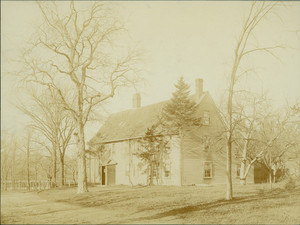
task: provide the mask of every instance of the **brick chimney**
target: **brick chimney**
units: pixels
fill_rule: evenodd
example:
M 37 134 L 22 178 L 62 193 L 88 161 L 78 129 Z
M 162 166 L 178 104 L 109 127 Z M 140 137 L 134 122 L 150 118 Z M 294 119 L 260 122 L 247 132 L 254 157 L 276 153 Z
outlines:
M 201 97 L 203 93 L 203 79 L 196 79 L 195 82 L 195 100 L 197 104 L 199 102 Z
M 140 93 L 137 93 L 133 95 L 133 108 L 139 108 L 141 105 L 141 98 Z

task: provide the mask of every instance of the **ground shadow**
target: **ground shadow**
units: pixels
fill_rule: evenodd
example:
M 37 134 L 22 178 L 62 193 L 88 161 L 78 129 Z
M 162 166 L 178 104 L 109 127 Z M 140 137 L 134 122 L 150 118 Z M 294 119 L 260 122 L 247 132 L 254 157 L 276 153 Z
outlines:
M 292 190 L 285 190 L 277 188 L 269 191 L 265 193 L 260 191 L 258 194 L 254 195 L 239 197 L 234 198 L 230 201 L 223 199 L 205 203 L 201 203 L 187 206 L 179 207 L 172 209 L 153 215 L 141 217 L 135 217 L 131 219 L 124 221 L 111 221 L 110 223 L 116 224 L 117 223 L 130 223 L 136 221 L 141 221 L 157 219 L 161 219 L 167 217 L 174 216 L 181 217 L 186 214 L 196 211 L 207 210 L 224 206 L 259 201 L 269 199 L 279 199 L 284 198 L 290 195 L 300 195 L 300 186 L 296 189 Z M 150 211 L 152 208 L 145 208 L 142 210 L 136 211 L 132 216 L 143 211 Z
M 60 200 L 56 200 L 55 202 L 59 202 L 66 203 L 71 205 L 75 205 L 83 207 L 96 207 L 108 205 L 118 203 L 125 202 L 136 199 L 136 196 L 130 196 L 119 198 L 119 193 L 117 192 L 112 192 L 108 197 L 107 192 L 100 193 L 100 195 L 98 191 L 97 195 L 91 194 L 92 195 L 87 194 L 79 195 L 81 196 L 75 195 L 67 199 Z

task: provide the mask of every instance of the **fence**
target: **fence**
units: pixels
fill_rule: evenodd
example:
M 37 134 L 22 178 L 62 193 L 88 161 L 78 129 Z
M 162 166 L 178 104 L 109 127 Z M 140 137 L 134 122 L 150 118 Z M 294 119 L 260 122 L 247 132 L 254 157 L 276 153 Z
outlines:
M 2 181 L 1 184 L 1 190 L 28 190 L 28 186 L 29 186 L 27 181 Z M 44 181 L 30 181 L 30 191 L 35 191 L 49 189 L 50 187 L 50 182 L 48 181 L 42 180 Z
M 18 190 L 21 191 L 28 191 L 28 182 L 23 180 L 19 180 L 17 181 L 1 181 L 1 190 L 6 191 Z M 30 191 L 37 191 L 49 189 L 52 187 L 55 187 L 54 182 L 50 183 L 52 182 L 45 180 L 41 180 L 39 181 L 30 181 Z M 66 181 L 65 186 L 69 187 L 77 185 L 73 182 L 75 181 Z

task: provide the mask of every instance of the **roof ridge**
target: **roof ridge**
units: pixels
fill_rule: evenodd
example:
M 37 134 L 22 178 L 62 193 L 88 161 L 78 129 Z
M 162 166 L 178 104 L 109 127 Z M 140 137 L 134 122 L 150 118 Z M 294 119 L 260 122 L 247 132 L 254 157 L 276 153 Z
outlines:
M 153 103 L 139 107 L 135 108 L 131 108 L 116 112 L 112 113 L 110 113 L 108 117 L 112 115 L 119 114 L 117 113 L 122 113 L 133 110 L 137 110 L 148 107 L 153 106 L 155 105 L 164 103 L 169 101 L 172 99 L 167 99 L 169 100 L 164 100 L 159 102 Z M 199 104 L 203 98 L 208 92 L 209 91 L 204 92 L 203 90 L 203 94 L 201 96 L 199 103 L 196 104 Z M 193 95 L 190 95 L 190 97 L 195 97 L 195 94 L 191 94 Z

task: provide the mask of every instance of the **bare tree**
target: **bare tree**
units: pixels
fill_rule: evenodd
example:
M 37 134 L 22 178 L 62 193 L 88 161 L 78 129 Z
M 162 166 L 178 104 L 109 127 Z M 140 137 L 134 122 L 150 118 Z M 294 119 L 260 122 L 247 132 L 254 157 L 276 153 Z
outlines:
M 260 159 L 268 170 L 269 174 L 269 181 L 271 185 L 274 179 L 275 182 L 276 172 L 284 167 L 284 155 L 294 147 L 300 143 L 297 143 L 298 129 L 290 119 L 291 118 L 290 109 L 283 115 L 276 115 L 265 120 L 262 125 L 261 129 L 259 133 L 263 147 L 259 154 L 261 155 Z
M 125 31 L 124 26 L 113 14 L 112 8 L 108 4 L 101 2 L 91 2 L 85 3 L 70 1 L 68 9 L 57 5 L 65 3 L 45 2 L 37 2 L 43 17 L 43 23 L 39 26 L 35 35 L 36 39 L 30 49 L 24 53 L 23 58 L 25 69 L 22 75 L 28 81 L 34 82 L 43 86 L 55 89 L 59 95 L 64 108 L 70 112 L 76 124 L 76 130 L 78 154 L 78 193 L 87 192 L 86 166 L 85 153 L 86 155 L 85 130 L 85 126 L 89 118 L 91 111 L 99 104 L 114 96 L 117 90 L 121 87 L 134 85 L 138 80 L 136 67 L 134 67 L 140 58 L 137 51 L 128 51 L 124 46 L 115 44 L 115 39 Z M 76 100 L 75 106 L 65 97 L 65 93 L 62 87 L 67 84 L 71 85 L 71 89 Z
M 70 118 L 66 117 L 64 121 L 63 120 L 63 125 L 59 130 L 59 134 L 58 138 L 59 138 L 58 142 L 59 144 L 58 148 L 60 157 L 61 177 L 61 185 L 64 186 L 65 176 L 65 169 L 64 171 L 65 165 L 65 154 L 70 142 L 73 132 L 75 128 L 74 124 Z
M 71 178 L 75 185 L 77 184 L 77 178 L 78 174 L 77 170 L 76 157 L 72 156 L 71 157 L 67 157 L 66 162 L 66 169 L 69 173 L 71 176 Z M 70 180 L 70 177 L 69 178 Z
M 6 190 L 9 184 L 12 189 L 16 188 L 16 183 L 19 178 L 19 180 L 30 179 L 30 171 L 28 174 L 28 163 L 30 167 L 30 162 L 28 158 L 30 159 L 30 153 L 32 148 L 30 139 L 28 143 L 28 133 L 26 129 L 26 137 L 22 137 L 18 136 L 13 133 L 6 131 L 1 130 L 1 135 L 1 182 L 4 182 L 2 188 Z M 29 148 L 27 147 L 29 142 Z
M 262 21 L 279 3 L 273 2 L 252 2 L 249 12 L 243 25 L 242 30 L 237 42 L 234 53 L 234 59 L 230 75 L 228 92 L 229 91 L 227 102 L 227 114 L 226 118 L 228 127 L 227 138 L 227 168 L 226 172 L 227 176 L 226 199 L 228 200 L 232 200 L 232 144 L 234 140 L 233 137 L 235 126 L 234 128 L 233 107 L 233 100 L 236 89 L 237 80 L 242 76 L 251 72 L 251 69 L 246 70 L 242 70 L 241 64 L 243 59 L 247 58 L 251 54 L 262 52 L 264 52 L 275 56 L 273 52 L 276 49 L 283 47 L 278 45 L 274 46 L 264 47 L 259 47 L 251 48 L 249 44 L 250 37 L 254 34 L 255 29 Z
M 63 109 L 59 101 L 60 99 L 58 95 L 52 89 L 47 89 L 41 93 L 37 93 L 33 91 L 28 92 L 30 97 L 32 101 L 31 105 L 19 103 L 16 107 L 24 113 L 30 117 L 33 122 L 33 127 L 42 133 L 47 140 L 52 144 L 52 150 L 41 140 L 41 136 L 37 137 L 38 140 L 34 141 L 47 150 L 52 156 L 53 168 L 52 166 L 53 172 L 52 177 L 54 181 L 54 185 L 56 185 L 57 161 L 56 163 L 57 154 L 58 152 L 61 166 L 61 185 L 64 186 L 64 160 L 66 151 L 71 139 L 72 134 L 75 128 L 73 121 L 68 112 Z
M 15 189 L 18 182 L 18 180 L 27 180 L 27 182 L 30 186 L 30 182 L 34 176 L 33 175 L 32 171 L 35 170 L 36 175 L 40 174 L 38 163 L 39 153 L 34 151 L 34 145 L 33 140 L 32 129 L 28 127 L 28 129 L 25 129 L 25 136 L 18 136 L 10 132 L 2 131 L 1 142 L 1 182 L 4 182 L 3 187 L 5 189 L 7 189 L 8 185 L 13 189 Z
M 13 175 L 13 161 L 12 163 L 13 155 L 13 145 L 11 141 L 11 135 L 10 133 L 6 131 L 2 131 L 1 134 L 1 182 L 3 182 L 1 185 L 1 189 L 7 190 L 7 183 L 10 177 L 11 178 Z
M 234 134 L 234 143 L 237 147 L 237 155 L 239 155 L 241 159 L 240 176 L 240 184 L 246 184 L 246 178 L 252 166 L 257 159 L 261 155 L 255 155 L 255 158 L 252 157 L 257 141 L 254 136 L 259 128 L 264 119 L 268 117 L 270 113 L 268 108 L 269 106 L 266 95 L 262 94 L 258 95 L 253 93 L 247 92 L 243 92 L 235 97 L 235 103 L 233 107 L 234 125 L 235 129 Z
M 235 140 L 242 153 L 242 157 L 240 175 L 241 183 L 245 185 L 246 178 L 252 166 L 255 162 L 263 163 L 268 170 L 271 178 L 273 172 L 273 176 L 275 176 L 277 171 L 284 166 L 284 154 L 296 145 L 296 128 L 294 123 L 291 119 L 290 109 L 286 106 L 286 113 L 278 112 L 274 113 L 267 109 L 265 102 L 265 98 L 253 98 L 252 104 L 245 102 L 246 106 L 250 107 L 249 113 L 245 113 L 244 106 L 240 113 L 241 120 L 240 118 L 235 134 Z M 239 139 L 242 139 L 242 144 L 239 144 Z
M 31 145 L 30 147 L 31 141 L 32 131 L 29 127 L 27 130 L 27 140 L 26 153 L 26 157 L 27 171 L 27 175 L 28 191 L 32 190 L 31 189 L 30 180 L 30 155 Z

